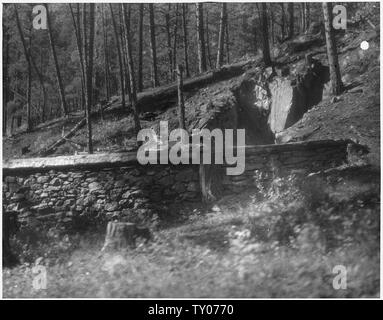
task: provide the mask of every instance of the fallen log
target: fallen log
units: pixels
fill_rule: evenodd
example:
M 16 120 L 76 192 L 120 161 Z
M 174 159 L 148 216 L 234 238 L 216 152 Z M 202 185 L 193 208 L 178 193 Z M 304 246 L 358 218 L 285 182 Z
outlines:
M 157 110 L 162 110 L 172 105 L 177 103 L 178 95 L 178 88 L 177 83 L 176 83 L 139 93 L 137 99 L 137 105 L 139 112 L 151 112 Z M 183 88 L 185 92 L 196 90 L 214 82 L 226 80 L 243 74 L 250 66 L 255 64 L 256 60 L 249 60 L 251 61 L 242 62 L 223 67 L 218 70 L 214 70 L 198 76 L 185 80 L 183 84 Z M 54 143 L 37 153 L 38 156 L 47 156 L 53 153 L 60 145 L 64 143 L 86 124 L 86 120 L 84 117 L 71 131 Z M 120 111 L 125 112 L 130 112 L 130 108 L 122 108 L 121 101 L 119 100 L 115 102 L 106 104 L 103 108 L 104 113 L 116 113 Z M 92 117 L 100 115 L 99 109 L 98 111 L 92 112 Z

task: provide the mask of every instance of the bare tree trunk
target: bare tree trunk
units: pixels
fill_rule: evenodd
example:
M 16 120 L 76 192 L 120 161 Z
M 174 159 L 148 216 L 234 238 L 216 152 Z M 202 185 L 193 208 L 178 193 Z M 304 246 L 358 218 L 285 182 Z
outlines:
M 183 92 L 183 77 L 182 72 L 183 74 L 183 69 L 181 65 L 178 65 L 177 70 L 178 90 L 178 96 L 179 116 L 179 128 L 184 129 L 186 129 L 185 122 L 185 110 Z
M 177 53 L 178 35 L 178 20 L 179 4 L 177 3 L 176 5 L 175 20 L 173 32 L 174 36 L 173 43 L 173 62 L 172 60 L 173 68 L 171 69 L 176 70 L 177 66 Z M 172 74 L 172 78 L 173 80 L 175 79 L 175 75 L 174 70 Z
M 127 46 L 125 42 L 125 28 L 123 22 L 123 17 L 122 8 L 119 4 L 118 8 L 119 18 L 119 32 L 121 44 L 122 61 L 123 63 L 124 77 L 125 91 L 128 95 L 129 99 L 129 102 L 131 102 L 131 88 L 130 84 L 128 67 L 127 58 L 126 46 Z
M 10 37 L 9 32 L 9 28 L 3 25 L 3 45 L 4 51 L 3 62 L 4 60 L 3 67 L 3 121 L 3 136 L 5 136 L 7 132 L 7 105 L 9 98 L 9 81 L 8 77 L 9 57 L 9 43 Z
M 273 45 L 275 43 L 275 39 L 274 24 L 274 15 L 273 8 L 271 6 L 272 4 L 270 3 L 270 18 L 271 34 L 271 40 Z
M 41 122 L 44 122 L 46 117 L 46 113 L 45 115 L 46 109 L 46 92 L 43 84 L 40 81 L 40 97 L 43 96 L 43 102 L 40 108 L 41 114 Z M 43 49 L 44 48 L 40 47 L 40 72 L 42 75 L 44 71 L 43 67 L 44 65 L 43 58 Z
M 218 43 L 217 59 L 216 63 L 216 67 L 218 70 L 221 66 L 223 61 L 223 56 L 225 36 L 225 30 L 227 18 L 227 4 L 223 2 L 222 5 L 220 20 L 219 38 Z
M 154 7 L 153 3 L 149 3 L 149 13 L 150 33 L 151 46 L 152 64 L 152 78 L 153 76 L 152 82 L 154 87 L 160 86 L 159 85 L 158 75 L 157 68 L 157 64 L 156 43 L 155 29 L 154 14 Z
M 285 18 L 284 3 L 282 2 L 280 3 L 281 11 L 281 25 L 280 23 L 281 29 L 281 39 L 283 40 L 285 36 Z
M 28 60 L 28 65 L 27 70 L 28 68 L 27 83 L 27 131 L 29 131 L 32 129 L 31 116 L 31 100 L 32 80 L 32 74 L 31 65 L 29 59 Z M 32 37 L 30 34 L 29 41 L 29 51 L 28 55 L 30 55 L 32 39 Z
M 65 96 L 64 88 L 62 80 L 58 61 L 55 46 L 54 41 L 51 24 L 48 7 L 48 4 L 44 4 L 46 8 L 47 19 L 47 23 L 49 39 L 53 57 L 56 71 L 56 77 L 59 89 L 60 98 L 61 102 L 61 106 L 62 114 L 67 117 L 67 107 L 66 103 Z
M 144 8 L 144 4 L 140 2 L 139 7 L 139 29 L 138 34 L 139 32 L 138 39 L 138 92 L 144 91 L 143 90 L 143 74 L 142 70 L 143 64 L 143 28 Z
M 122 55 L 119 38 L 117 24 L 115 18 L 115 16 L 113 10 L 112 3 L 109 3 L 111 13 L 111 17 L 113 24 L 115 39 L 117 50 L 117 54 L 119 63 L 120 73 L 120 79 L 121 95 L 122 105 L 123 109 L 126 105 L 125 100 L 125 95 L 124 74 L 124 69 L 123 64 Z
M 226 35 L 225 39 L 226 45 L 226 59 L 228 65 L 230 63 L 230 59 L 229 44 L 229 22 L 230 21 L 226 20 L 226 29 L 225 27 Z
M 205 43 L 204 36 L 203 12 L 203 4 L 201 3 L 197 3 L 196 5 L 196 9 L 197 31 L 198 53 L 199 68 L 199 72 L 202 73 L 206 71 L 207 70 L 206 63 Z
M 168 6 L 168 10 L 165 14 L 165 24 L 167 39 L 168 62 L 169 72 L 168 78 L 169 82 L 172 78 L 173 76 L 173 64 L 172 51 L 171 38 L 170 23 L 170 19 L 171 5 L 169 2 Z
M 269 43 L 267 14 L 267 10 L 266 3 L 262 3 L 261 5 L 262 11 L 261 10 L 262 22 L 262 41 L 263 47 L 262 45 L 263 55 L 263 59 L 266 66 L 270 66 L 271 64 L 270 52 Z
M 288 3 L 288 7 L 289 21 L 289 33 L 288 37 L 291 38 L 294 36 L 294 3 Z
M 323 10 L 326 40 L 328 60 L 329 64 L 330 71 L 331 89 L 333 95 L 338 95 L 342 92 L 343 88 L 340 72 L 337 52 L 336 43 L 332 26 L 332 7 L 331 3 L 323 2 L 322 6 Z
M 90 2 L 89 23 L 89 42 L 88 49 L 89 51 L 84 54 L 88 56 L 88 61 L 86 73 L 86 116 L 88 136 L 88 151 L 91 155 L 93 152 L 92 132 L 91 119 L 91 111 L 93 100 L 93 59 L 95 28 L 95 4 Z
M 187 4 L 183 3 L 182 6 L 182 12 L 183 30 L 184 50 L 184 59 L 185 63 L 186 77 L 190 77 L 189 65 L 188 58 L 188 43 L 187 24 Z
M 127 8 L 127 4 L 122 4 L 123 12 L 123 17 L 125 29 L 125 41 L 127 48 L 126 48 L 129 73 L 130 78 L 131 96 L 131 102 L 134 120 L 135 126 L 135 130 L 136 136 L 141 129 L 138 111 L 137 108 L 137 96 L 135 79 L 134 68 L 132 53 L 132 49 L 130 35 L 130 20 L 128 19 Z
M 209 68 L 212 69 L 213 67 L 211 56 L 210 43 L 210 37 L 209 26 L 209 22 L 208 11 L 206 11 L 206 22 L 205 26 L 206 34 L 206 46 L 207 56 L 207 60 L 209 64 Z
M 310 25 L 310 3 L 305 3 L 305 30 L 308 30 Z
M 109 77 L 110 79 L 109 72 L 109 67 L 108 48 L 108 41 L 106 29 L 105 15 L 104 8 L 104 4 L 101 4 L 102 11 L 102 15 L 103 35 L 104 55 L 104 68 L 105 66 L 104 76 L 105 88 L 106 100 L 109 101 L 110 99 L 110 94 Z

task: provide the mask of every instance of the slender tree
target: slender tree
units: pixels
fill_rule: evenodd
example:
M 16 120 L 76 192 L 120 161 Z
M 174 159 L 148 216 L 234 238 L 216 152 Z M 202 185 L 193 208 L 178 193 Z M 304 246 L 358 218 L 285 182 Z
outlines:
M 158 73 L 157 68 L 157 62 L 156 41 L 155 29 L 154 14 L 154 7 L 153 3 L 149 3 L 149 15 L 150 35 L 151 50 L 152 60 L 152 82 L 154 87 L 160 86 L 159 85 Z
M 27 69 L 27 131 L 31 130 L 32 126 L 31 117 L 31 100 L 32 80 L 32 67 L 29 59 L 28 58 Z M 28 55 L 30 55 L 32 40 L 32 36 L 31 32 L 30 32 L 28 52 Z
M 125 100 L 125 95 L 124 74 L 124 70 L 122 54 L 120 45 L 120 41 L 118 33 L 118 29 L 116 21 L 114 11 L 113 13 L 113 8 L 112 3 L 109 3 L 111 13 L 111 17 L 113 25 L 115 38 L 117 53 L 119 65 L 120 73 L 120 82 L 121 94 L 122 106 L 124 109 L 126 105 Z
M 305 17 L 305 30 L 308 30 L 310 25 L 310 3 L 305 3 L 305 13 L 304 11 Z
M 185 110 L 183 92 L 183 69 L 182 65 L 178 65 L 177 68 L 178 91 L 178 99 L 179 115 L 179 128 L 184 129 L 186 129 L 185 122 Z
M 212 68 L 213 66 L 211 56 L 210 43 L 210 39 L 209 22 L 209 17 L 208 10 L 206 10 L 206 21 L 205 25 L 206 35 L 206 46 L 207 62 L 209 63 L 209 67 Z
M 102 18 L 103 37 L 104 57 L 104 65 L 105 69 L 104 74 L 105 90 L 106 100 L 109 101 L 110 97 L 110 88 L 109 81 L 110 77 L 109 70 L 109 65 L 108 44 L 108 39 L 106 29 L 105 13 L 104 8 L 104 4 L 101 4 Z
M 95 25 L 95 4 L 90 2 L 89 7 L 89 41 L 87 45 L 87 49 L 83 56 L 87 61 L 87 63 L 83 63 L 86 65 L 86 115 L 88 138 L 88 151 L 91 155 L 93 152 L 92 132 L 91 119 L 91 110 L 93 102 L 93 63 L 94 47 Z M 85 37 L 84 42 L 88 40 Z
M 130 99 L 132 107 L 133 114 L 135 127 L 136 136 L 141 129 L 138 111 L 137 106 L 137 101 L 136 84 L 135 79 L 134 66 L 132 52 L 132 48 L 130 36 L 130 21 L 127 8 L 127 4 L 121 4 L 123 11 L 123 15 L 125 31 L 125 39 L 127 58 L 128 68 L 130 80 L 131 95 Z
M 7 131 L 7 104 L 9 100 L 9 81 L 8 77 L 9 63 L 9 43 L 10 39 L 9 28 L 3 23 L 3 49 L 4 47 L 3 56 L 3 115 L 3 135 L 5 135 Z
M 216 68 L 218 69 L 221 67 L 223 60 L 224 42 L 227 17 L 227 4 L 223 1 L 222 6 L 220 20 L 220 27 L 219 31 L 218 48 L 217 55 Z
M 343 88 L 338 60 L 336 44 L 334 33 L 332 26 L 332 7 L 331 3 L 323 2 L 322 6 L 323 10 L 325 30 L 327 50 L 327 53 L 330 71 L 331 89 L 333 95 L 338 95 L 342 92 Z
M 49 13 L 48 4 L 44 4 L 46 9 L 47 19 L 47 24 L 49 39 L 50 44 L 56 72 L 56 78 L 59 90 L 59 92 L 61 103 L 61 110 L 63 115 L 67 117 L 67 104 L 66 104 L 64 88 L 57 56 L 56 51 L 53 34 L 51 22 Z
M 196 5 L 196 9 L 197 31 L 197 38 L 198 52 L 199 72 L 201 73 L 207 71 L 206 62 L 205 44 L 204 35 L 203 12 L 203 4 L 201 3 L 197 3 Z
M 177 2 L 176 6 L 175 15 L 175 20 L 173 32 L 174 36 L 173 41 L 173 57 L 172 66 L 173 64 L 172 71 L 173 69 L 172 77 L 173 81 L 175 79 L 175 75 L 174 70 L 176 70 L 177 66 L 177 56 L 178 38 L 178 17 L 179 9 L 179 5 Z
M 281 29 L 281 39 L 283 40 L 285 36 L 285 16 L 284 3 L 282 2 L 280 3 L 281 11 L 281 21 L 280 25 Z
M 139 7 L 139 21 L 138 42 L 138 79 L 137 84 L 138 88 L 137 88 L 140 93 L 143 89 L 143 74 L 142 70 L 143 66 L 143 29 L 144 9 L 144 4 L 140 2 Z
M 189 65 L 188 58 L 188 41 L 187 22 L 187 4 L 183 3 L 182 6 L 182 16 L 183 28 L 183 32 L 184 52 L 184 58 L 186 74 L 186 77 L 190 77 Z
M 269 42 L 268 27 L 267 10 L 266 3 L 262 3 L 261 6 L 262 27 L 262 43 L 263 59 L 266 66 L 270 66 L 271 64 L 270 51 Z
M 172 5 L 169 2 L 168 7 L 168 9 L 165 14 L 165 24 L 167 39 L 167 45 L 168 59 L 168 63 L 169 71 L 168 80 L 170 80 L 172 78 L 173 74 L 173 65 L 172 48 L 171 39 L 170 20 L 170 14 Z
M 126 48 L 127 46 L 125 42 L 125 30 L 123 20 L 123 11 L 121 6 L 119 4 L 118 8 L 119 20 L 118 27 L 119 25 L 119 31 L 121 47 L 122 60 L 123 64 L 124 76 L 125 91 L 128 95 L 130 103 L 131 101 L 131 90 L 128 67 L 127 56 Z M 130 9 L 129 11 L 129 16 L 130 14 Z
M 226 26 L 225 30 L 226 34 L 225 38 L 226 48 L 226 61 L 229 65 L 230 61 L 229 44 L 230 43 L 229 40 L 230 39 L 229 36 L 229 22 L 227 18 L 226 20 Z
M 294 36 L 294 3 L 288 3 L 288 7 L 289 21 L 289 32 L 288 37 L 291 38 Z

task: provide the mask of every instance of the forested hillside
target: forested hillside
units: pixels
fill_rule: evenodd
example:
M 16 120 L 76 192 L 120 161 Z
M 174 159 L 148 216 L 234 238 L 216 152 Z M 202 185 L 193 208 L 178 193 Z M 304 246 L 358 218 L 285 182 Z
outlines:
M 173 3 L 95 3 L 3 4 L 3 267 L 3 297 L 74 298 L 200 297 L 299 298 L 370 298 L 380 296 L 380 225 L 380 4 L 375 2 L 319 3 L 227 3 L 221 2 Z M 143 165 L 138 159 L 142 141 L 137 138 L 142 129 L 151 129 L 155 140 L 154 154 L 182 158 L 161 135 L 161 123 L 166 123 L 169 130 L 185 128 L 189 140 L 178 144 L 182 151 L 197 145 L 204 151 L 206 140 L 194 145 L 193 132 L 215 131 L 214 148 L 236 153 L 237 165 L 243 169 L 238 175 L 227 174 L 234 164 L 226 160 L 213 162 L 156 162 Z M 238 138 L 242 132 L 245 141 L 235 143 L 226 137 L 226 128 Z M 36 267 L 46 279 L 36 287 Z

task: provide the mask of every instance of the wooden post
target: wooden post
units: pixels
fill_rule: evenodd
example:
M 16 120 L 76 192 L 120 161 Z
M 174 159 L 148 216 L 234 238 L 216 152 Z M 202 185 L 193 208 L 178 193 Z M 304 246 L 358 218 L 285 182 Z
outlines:
M 185 110 L 183 92 L 183 66 L 178 64 L 177 69 L 178 91 L 178 95 L 179 115 L 179 128 L 184 129 L 186 129 L 185 122 Z

